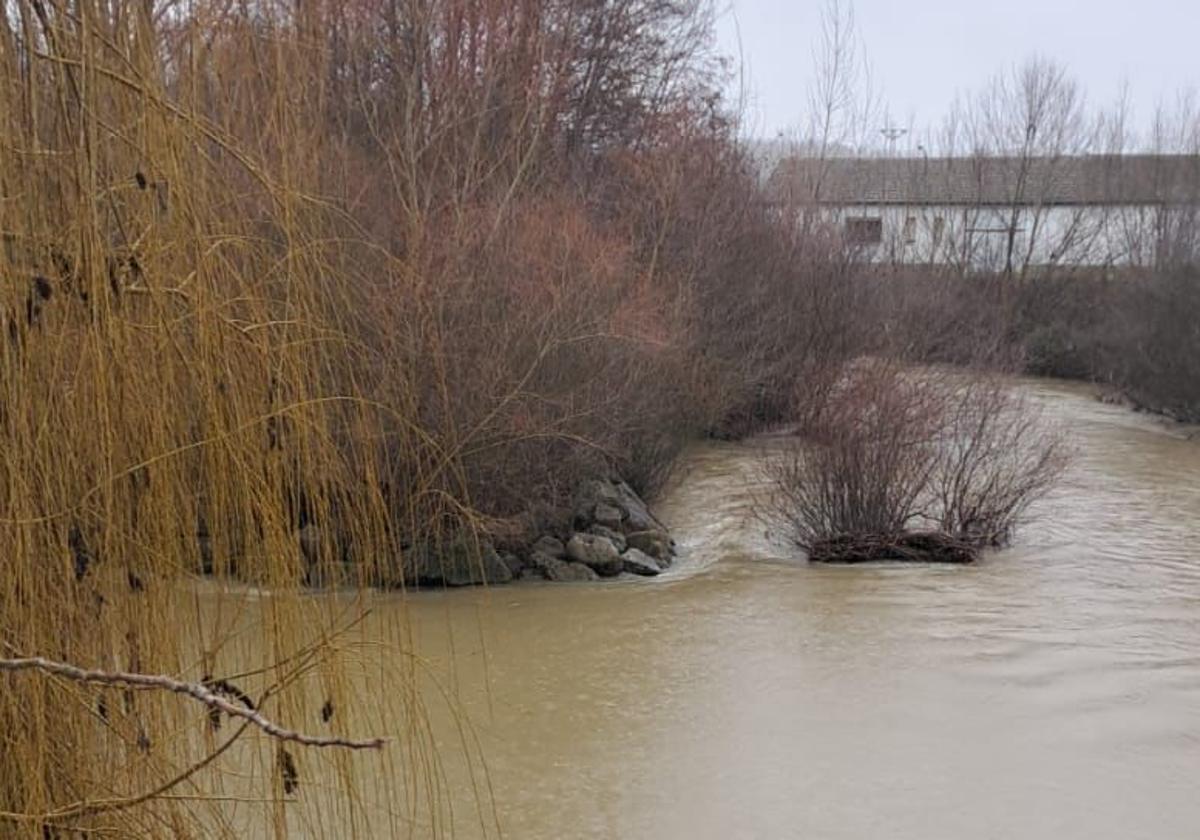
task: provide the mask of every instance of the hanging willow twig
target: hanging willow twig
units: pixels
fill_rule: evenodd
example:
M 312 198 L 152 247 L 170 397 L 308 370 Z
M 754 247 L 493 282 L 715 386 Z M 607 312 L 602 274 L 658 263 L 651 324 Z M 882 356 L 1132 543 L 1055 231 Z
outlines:
M 163 675 L 90 670 L 40 657 L 0 658 L 0 671 L 15 671 L 35 670 L 81 682 L 116 686 L 155 689 L 186 695 L 212 709 L 246 720 L 274 738 L 314 747 L 338 747 L 350 749 L 381 749 L 387 741 L 383 738 L 357 740 L 334 737 L 314 736 L 283 728 L 253 709 L 232 702 L 204 684 L 185 682 Z

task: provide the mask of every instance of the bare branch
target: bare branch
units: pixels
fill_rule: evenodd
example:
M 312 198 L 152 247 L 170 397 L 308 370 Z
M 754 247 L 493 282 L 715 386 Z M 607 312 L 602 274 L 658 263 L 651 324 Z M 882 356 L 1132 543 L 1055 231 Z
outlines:
M 112 672 L 88 669 L 39 657 L 22 658 L 0 658 L 0 671 L 12 672 L 34 670 L 80 682 L 125 687 L 155 689 L 186 695 L 212 709 L 246 720 L 274 738 L 314 747 L 338 747 L 350 749 L 381 749 L 387 741 L 383 738 L 355 740 L 338 737 L 312 736 L 284 728 L 276 724 L 257 711 L 231 702 L 203 684 L 184 682 L 167 676 L 125 672 Z

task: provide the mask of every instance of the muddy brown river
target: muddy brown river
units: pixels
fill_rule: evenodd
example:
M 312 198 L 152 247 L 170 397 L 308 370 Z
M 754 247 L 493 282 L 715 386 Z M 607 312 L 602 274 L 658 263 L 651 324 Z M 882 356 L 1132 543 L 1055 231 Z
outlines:
M 1157 840 L 1200 837 L 1200 440 L 1188 440 L 1189 429 L 1098 403 L 1088 388 L 1028 381 L 1021 383 L 1069 433 L 1078 457 L 1059 489 L 1038 506 L 1014 546 L 967 567 L 816 567 L 771 540 L 748 514 L 762 450 L 771 440 L 705 445 L 691 452 L 657 508 L 681 544 L 681 562 L 666 577 L 590 585 L 533 585 L 409 596 L 403 623 L 414 652 L 454 699 L 455 714 L 428 683 L 419 696 L 437 747 L 448 820 L 361 824 L 358 836 L 421 835 L 436 828 L 462 837 L 559 838 L 911 838 L 917 840 L 976 838 Z M 372 622 L 404 609 L 398 597 L 376 599 Z M 386 709 L 406 707 L 383 700 L 374 726 L 391 727 Z M 319 820 L 326 830 L 337 823 L 331 812 Z

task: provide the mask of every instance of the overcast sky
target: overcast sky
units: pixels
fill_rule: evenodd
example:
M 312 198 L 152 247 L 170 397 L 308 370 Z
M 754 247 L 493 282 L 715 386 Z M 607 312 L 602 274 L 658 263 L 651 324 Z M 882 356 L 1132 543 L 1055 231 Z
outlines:
M 957 92 L 978 89 L 992 76 L 1035 52 L 1064 63 L 1085 87 L 1090 103 L 1106 105 L 1114 101 L 1126 80 L 1137 125 L 1145 126 L 1160 99 L 1172 99 L 1180 88 L 1200 86 L 1200 0 L 854 0 L 854 10 L 860 37 L 895 124 L 920 127 L 938 124 Z M 736 58 L 739 46 L 751 95 L 748 134 L 767 138 L 800 123 L 813 64 L 812 52 L 819 32 L 820 10 L 826 0 L 717 0 L 722 4 L 718 25 L 719 47 Z

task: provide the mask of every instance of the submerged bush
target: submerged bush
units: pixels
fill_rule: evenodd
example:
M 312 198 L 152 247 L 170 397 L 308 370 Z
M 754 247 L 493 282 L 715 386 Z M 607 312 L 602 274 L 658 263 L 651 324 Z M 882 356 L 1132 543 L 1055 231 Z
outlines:
M 981 547 L 1006 545 L 1030 504 L 1051 488 L 1066 463 L 1064 446 L 1031 405 L 996 378 L 962 378 L 928 371 L 910 372 L 888 362 L 871 361 L 852 368 L 804 433 L 768 459 L 765 470 L 771 486 L 759 509 L 764 517 L 785 527 L 791 539 L 816 561 L 931 560 L 962 562 L 972 559 Z

